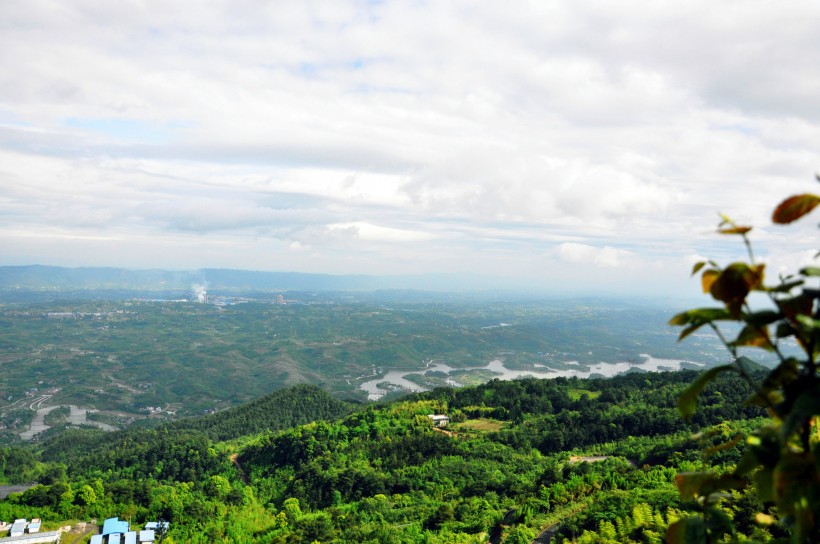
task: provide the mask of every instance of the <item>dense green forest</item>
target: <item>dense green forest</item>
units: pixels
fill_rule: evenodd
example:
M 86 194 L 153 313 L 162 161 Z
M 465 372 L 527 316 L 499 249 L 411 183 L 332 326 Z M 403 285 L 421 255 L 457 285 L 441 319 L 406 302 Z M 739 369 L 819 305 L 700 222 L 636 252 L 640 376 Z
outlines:
M 751 428 L 764 411 L 742 404 L 751 391 L 745 380 L 728 375 L 705 388 L 696 417 L 687 424 L 677 414 L 677 397 L 697 374 L 685 371 L 666 373 L 631 373 L 610 379 L 557 378 L 499 381 L 458 389 L 442 388 L 389 402 L 355 406 L 337 401 L 316 387 L 298 386 L 228 411 L 149 428 L 133 428 L 111 434 L 89 428 L 65 431 L 32 446 L 0 449 L 0 475 L 9 483 L 36 481 L 40 484 L 0 502 L 0 518 L 41 517 L 47 523 L 118 516 L 138 524 L 154 518 L 172 521 L 165 542 L 371 543 L 531 542 L 545 529 L 554 542 L 660 542 L 667 525 L 687 513 L 673 483 L 678 472 L 731 465 L 740 457 L 739 445 L 705 456 L 704 447 Z M 754 496 L 747 494 L 733 504 L 736 525 L 752 527 L 751 513 L 761 508 Z M 451 423 L 441 430 L 433 427 L 429 414 L 448 414 Z M 764 538 L 769 532 L 754 526 Z

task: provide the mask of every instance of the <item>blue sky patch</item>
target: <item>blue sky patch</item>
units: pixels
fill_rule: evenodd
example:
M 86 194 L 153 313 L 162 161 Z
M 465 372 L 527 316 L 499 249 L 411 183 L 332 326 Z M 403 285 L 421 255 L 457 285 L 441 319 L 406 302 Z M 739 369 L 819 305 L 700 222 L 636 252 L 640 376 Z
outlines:
M 174 129 L 184 128 L 187 124 L 179 122 L 154 123 L 131 119 L 101 118 L 82 119 L 78 118 L 67 118 L 64 123 L 68 127 L 75 128 L 115 138 L 122 141 L 157 144 L 166 143 L 173 138 Z

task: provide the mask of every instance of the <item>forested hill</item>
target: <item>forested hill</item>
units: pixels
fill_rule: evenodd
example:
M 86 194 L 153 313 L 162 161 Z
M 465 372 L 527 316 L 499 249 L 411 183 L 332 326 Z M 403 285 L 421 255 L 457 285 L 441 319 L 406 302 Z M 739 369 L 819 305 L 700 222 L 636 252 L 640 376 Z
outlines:
M 277 391 L 243 405 L 206 416 L 194 418 L 186 418 L 166 425 L 167 429 L 177 431 L 201 431 L 210 439 L 216 441 L 224 441 L 269 430 L 281 430 L 319 420 L 332 420 L 350 412 L 355 406 L 332 397 L 329 393 L 314 385 L 302 384 Z
M 751 388 L 737 376 L 725 376 L 705 389 L 697 419 L 689 425 L 677 417 L 676 397 L 696 376 L 694 372 L 638 373 L 600 380 L 569 379 L 498 381 L 461 389 L 439 389 L 388 403 L 351 407 L 312 387 L 300 386 L 259 399 L 241 408 L 154 429 L 134 429 L 108 434 L 83 430 L 68 431 L 35 447 L 0 449 L 2 475 L 7 481 L 36 479 L 42 484 L 0 502 L 0 519 L 39 517 L 57 526 L 68 519 L 123 517 L 140 521 L 160 518 L 172 521 L 166 543 L 232 542 L 295 543 L 329 542 L 388 543 L 532 542 L 538 531 L 558 522 L 558 539 L 573 539 L 585 530 L 597 530 L 604 519 L 612 526 L 610 542 L 658 542 L 666 523 L 683 512 L 673 480 L 678 472 L 703 467 L 702 445 L 690 439 L 695 431 L 706 437 L 724 437 L 745 429 L 762 411 L 742 405 Z M 709 463 L 730 463 L 739 457 L 738 446 L 714 454 Z M 452 418 L 447 429 L 434 429 L 428 414 L 445 413 Z M 572 462 L 570 455 L 601 455 L 607 459 L 593 464 Z M 304 420 L 316 421 L 286 428 L 280 426 Z
M 49 461 L 66 463 L 70 468 L 79 467 L 83 470 L 93 467 L 114 471 L 143 464 L 139 460 L 140 456 L 157 462 L 162 461 L 161 473 L 169 478 L 182 477 L 179 471 L 187 472 L 190 477 L 203 471 L 200 464 L 207 455 L 199 455 L 207 450 L 211 442 L 218 442 L 245 436 L 286 429 L 319 420 L 333 420 L 351 411 L 354 406 L 338 400 L 316 386 L 302 384 L 275 392 L 235 408 L 204 416 L 187 418 L 152 429 L 133 428 L 111 433 L 88 429 L 70 430 L 46 440 L 42 446 L 42 457 Z M 145 471 L 145 467 L 127 471 L 130 475 L 146 477 L 151 476 L 155 466 Z

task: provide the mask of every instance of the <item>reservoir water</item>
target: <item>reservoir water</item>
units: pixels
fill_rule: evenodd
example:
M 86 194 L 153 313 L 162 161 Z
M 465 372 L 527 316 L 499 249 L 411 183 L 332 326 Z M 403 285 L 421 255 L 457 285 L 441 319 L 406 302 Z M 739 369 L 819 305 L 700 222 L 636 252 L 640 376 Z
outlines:
M 585 378 L 595 374 L 610 377 L 635 369 L 654 372 L 670 370 L 679 370 L 684 362 L 698 366 L 705 366 L 701 363 L 696 363 L 674 359 L 659 359 L 647 354 L 641 354 L 643 361 L 635 363 L 626 362 L 608 363 L 601 362 L 593 365 L 581 365 L 573 360 L 563 364 L 580 367 L 560 370 L 541 365 L 544 370 L 515 370 L 507 368 L 499 358 L 482 367 L 454 368 L 442 363 L 428 363 L 426 368 L 419 370 L 391 370 L 381 377 L 368 380 L 358 387 L 367 393 L 369 400 L 378 400 L 391 390 L 379 387 L 383 383 L 391 384 L 394 388 L 400 388 L 409 392 L 425 391 L 425 388 L 407 379 L 408 375 L 424 375 L 430 372 L 449 374 L 454 371 L 489 371 L 493 373 L 493 377 L 502 380 L 509 380 L 526 377 L 546 378 L 565 377 L 573 377 Z M 450 379 L 447 384 L 457 387 L 462 384 Z

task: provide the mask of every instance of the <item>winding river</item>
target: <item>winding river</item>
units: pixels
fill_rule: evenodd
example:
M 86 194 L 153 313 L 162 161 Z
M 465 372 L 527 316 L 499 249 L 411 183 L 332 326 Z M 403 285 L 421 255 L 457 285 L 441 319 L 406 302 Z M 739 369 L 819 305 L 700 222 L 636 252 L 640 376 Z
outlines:
M 369 400 L 378 400 L 391 390 L 379 387 L 379 384 L 388 383 L 395 387 L 411 392 L 425 391 L 427 389 L 405 378 L 409 375 L 424 375 L 430 372 L 449 374 L 454 371 L 489 371 L 494 374 L 493 378 L 508 380 L 526 377 L 546 378 L 563 377 L 576 377 L 585 378 L 595 374 L 610 377 L 623 373 L 633 368 L 655 372 L 670 370 L 679 370 L 684 362 L 698 366 L 704 366 L 703 364 L 683 361 L 675 359 L 659 359 L 647 354 L 641 354 L 643 361 L 636 363 L 621 362 L 617 363 L 606 363 L 602 362 L 592 365 L 581 365 L 573 360 L 563 364 L 576 366 L 580 368 L 560 370 L 543 365 L 544 370 L 515 370 L 507 368 L 499 358 L 482 367 L 454 368 L 442 363 L 429 363 L 424 370 L 391 370 L 381 377 L 368 380 L 358 387 L 367 393 Z M 459 386 L 459 382 L 449 379 L 448 385 Z
M 68 420 L 70 424 L 77 425 L 93 425 L 107 431 L 113 431 L 118 429 L 116 427 L 100 422 L 87 419 L 87 413 L 97 411 L 95 410 L 83 408 L 73 405 L 69 405 L 70 413 Z M 28 430 L 19 435 L 24 440 L 31 440 L 39 433 L 49 429 L 51 427 L 45 424 L 45 416 L 50 412 L 60 406 L 50 406 L 37 409 L 36 414 Z

